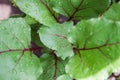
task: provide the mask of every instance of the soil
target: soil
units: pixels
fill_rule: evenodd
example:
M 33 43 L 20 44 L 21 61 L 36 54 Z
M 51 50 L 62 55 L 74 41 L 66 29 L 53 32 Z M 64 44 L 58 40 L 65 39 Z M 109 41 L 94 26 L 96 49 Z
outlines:
M 22 13 L 17 7 L 13 6 L 14 5 L 10 3 L 10 0 L 0 0 L 0 20 L 3 20 L 9 18 L 11 16 L 18 15 Z

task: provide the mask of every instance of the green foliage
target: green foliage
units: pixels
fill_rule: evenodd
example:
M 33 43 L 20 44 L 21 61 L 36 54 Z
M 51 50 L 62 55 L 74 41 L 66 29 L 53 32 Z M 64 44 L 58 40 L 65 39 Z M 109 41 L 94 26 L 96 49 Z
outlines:
M 43 71 L 41 65 L 41 64 L 38 58 L 37 59 L 35 55 L 30 56 L 31 52 L 26 50 L 29 48 L 30 40 L 31 40 L 30 36 L 31 32 L 30 27 L 25 21 L 24 19 L 20 18 L 11 18 L 9 19 L 4 21 L 0 21 L 0 80 L 28 80 L 33 79 L 31 80 L 36 80 L 42 72 Z M 1 53 L 4 52 L 3 54 Z M 23 54 L 24 51 L 24 56 Z
M 51 2 L 52 4 L 53 2 L 53 10 L 54 10 L 58 13 L 65 15 L 66 16 L 70 18 L 68 19 L 75 19 L 73 20 L 77 19 L 81 19 L 79 20 L 93 17 L 96 17 L 100 14 L 104 12 L 104 10 L 108 7 L 109 3 L 109 0 L 99 0 L 101 1 L 95 0 L 50 0 Z M 89 12 L 89 14 L 87 13 L 85 12 Z
M 120 21 L 120 16 L 119 12 L 120 14 L 119 7 L 120 9 L 120 4 L 113 4 L 109 10 L 104 14 L 105 18 L 110 19 L 114 21 Z
M 48 27 L 44 26 L 41 28 L 40 29 L 38 32 L 39 32 L 40 38 L 44 45 L 48 46 L 47 47 L 56 51 L 56 54 L 57 56 L 62 58 L 63 59 L 67 58 L 65 57 L 69 57 L 73 56 L 73 52 L 71 44 L 68 42 L 67 37 L 68 31 L 73 27 L 73 23 L 63 23 L 65 24 L 54 25 L 56 26 Z
M 45 5 L 41 3 L 40 0 L 13 0 L 15 3 L 23 12 L 32 17 L 36 20 L 45 25 L 50 26 L 51 24 L 51 26 L 56 22 L 54 18 L 53 19 L 53 15 L 52 17 L 49 11 L 46 7 L 47 6 L 43 6 Z
M 64 61 L 59 58 L 58 60 L 54 54 L 53 55 L 47 54 L 45 54 L 41 56 L 40 60 L 42 64 L 41 64 L 43 68 L 43 74 L 39 76 L 39 80 L 52 80 L 57 78 L 55 77 L 58 77 L 63 74 L 65 74 L 65 67 L 64 69 L 66 62 L 67 64 L 67 60 L 64 60 Z
M 100 76 L 99 74 L 104 74 L 104 76 L 102 80 L 104 80 L 105 77 L 111 74 L 111 72 L 113 72 L 118 68 L 113 68 L 118 66 L 116 66 L 116 63 L 119 67 L 120 65 L 119 63 L 118 63 L 120 59 L 119 60 L 120 56 L 120 37 L 118 37 L 120 34 L 120 27 L 119 23 L 114 21 L 110 21 L 106 19 L 97 18 L 99 19 L 96 19 L 84 20 L 78 23 L 75 28 L 71 29 L 68 40 L 76 46 L 78 50 L 77 51 L 76 49 L 77 53 L 73 58 L 72 57 L 66 67 L 66 72 L 70 74 L 76 78 L 77 79 L 81 78 L 85 78 L 80 80 L 86 80 L 86 77 L 88 77 L 88 78 L 87 80 L 94 80 L 99 80 Z M 93 76 L 95 78 L 91 79 L 91 78 L 90 76 Z M 76 68 L 77 66 L 77 70 Z M 82 75 L 81 73 L 82 71 Z
M 0 80 L 107 80 L 109 76 L 120 68 L 120 35 L 120 3 L 111 4 L 109 0 L 11 0 L 17 6 L 24 12 L 26 16 L 14 18 L 10 18 L 7 20 L 0 21 Z M 111 1 L 114 2 L 114 0 Z

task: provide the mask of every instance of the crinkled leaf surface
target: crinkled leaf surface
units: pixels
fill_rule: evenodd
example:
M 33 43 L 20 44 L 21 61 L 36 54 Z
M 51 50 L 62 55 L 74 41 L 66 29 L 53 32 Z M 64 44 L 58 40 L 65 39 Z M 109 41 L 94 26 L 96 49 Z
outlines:
M 56 54 L 57 56 L 62 58 L 63 59 L 67 58 L 65 57 L 69 57 L 73 56 L 74 53 L 73 52 L 71 44 L 69 43 L 66 37 L 68 33 L 68 29 L 69 30 L 73 27 L 73 23 L 69 22 L 71 23 L 67 23 L 56 25 L 51 26 L 53 27 L 48 27 L 44 26 L 41 28 L 40 29 L 38 32 L 40 36 L 40 38 L 44 45 L 48 46 L 47 47 L 56 51 Z
M 69 37 L 69 41 L 74 44 L 77 48 L 76 51 L 76 55 L 73 57 L 72 58 L 66 66 L 66 72 L 70 74 L 71 77 L 76 79 L 79 80 L 106 80 L 109 75 L 120 67 L 120 63 L 119 65 L 120 59 L 120 26 L 120 22 L 116 22 L 111 20 L 111 21 L 104 18 L 97 18 L 99 19 L 94 19 L 86 20 L 86 21 L 84 20 L 78 23 L 75 28 L 73 28 L 70 32 Z
M 64 15 L 70 19 L 67 20 L 76 19 L 84 19 L 93 17 L 97 17 L 99 15 L 104 12 L 110 3 L 110 0 L 51 0 L 51 3 L 53 3 L 53 9 L 57 12 Z
M 30 26 L 26 24 L 26 22 L 21 18 L 11 18 L 9 19 L 4 21 L 0 21 L 0 80 L 37 80 L 37 76 L 38 78 L 39 76 L 42 72 L 42 70 L 39 59 L 35 56 L 34 55 L 30 56 L 30 51 L 25 51 L 25 53 L 24 50 L 29 48 L 30 46 L 31 36 L 30 38 L 31 34 L 30 36 L 31 29 L 30 31 Z M 23 52 L 24 52 L 24 55 L 23 55 L 20 60 L 20 56 L 21 56 Z
M 70 78 L 70 76 L 66 74 L 60 76 L 56 79 L 59 80 L 72 80 L 74 79 Z
M 109 7 L 109 9 L 103 16 L 109 19 L 116 21 L 120 21 L 120 3 L 116 3 L 112 5 L 110 9 Z
M 34 18 L 41 23 L 45 25 L 49 26 L 53 25 L 56 21 L 54 17 L 53 17 L 51 12 L 49 10 L 47 6 L 43 3 L 42 4 L 42 0 L 13 0 L 20 9 L 24 12 L 30 16 Z
M 45 53 L 46 54 L 42 55 L 40 59 L 42 67 L 43 67 L 43 71 L 42 75 L 40 75 L 38 80 L 54 80 L 59 76 L 63 74 L 65 74 L 65 66 L 67 62 L 67 59 L 66 61 L 60 60 L 62 59 L 57 58 L 53 55 L 52 55 Z

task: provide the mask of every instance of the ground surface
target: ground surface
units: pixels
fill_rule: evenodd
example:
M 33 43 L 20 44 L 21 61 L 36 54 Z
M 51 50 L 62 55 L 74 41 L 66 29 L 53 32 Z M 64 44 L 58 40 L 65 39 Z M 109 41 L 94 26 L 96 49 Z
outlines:
M 21 11 L 17 8 L 13 6 L 12 5 L 10 2 L 10 0 L 0 0 L 0 20 L 6 19 L 10 16 L 17 15 L 21 13 Z

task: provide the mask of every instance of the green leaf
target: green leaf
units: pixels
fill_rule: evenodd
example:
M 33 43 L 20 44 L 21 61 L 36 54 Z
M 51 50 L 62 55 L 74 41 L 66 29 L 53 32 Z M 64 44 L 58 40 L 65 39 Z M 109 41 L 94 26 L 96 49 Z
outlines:
M 31 33 L 30 26 L 23 20 L 25 19 L 19 18 L 11 18 L 9 19 L 4 21 L 0 21 L 0 80 L 37 80 L 37 76 L 38 78 L 39 76 L 42 72 L 42 67 L 41 67 L 39 59 L 35 56 L 34 55 L 30 56 L 31 53 L 29 49 L 30 49 L 30 44 L 31 38 L 30 31 Z
M 33 18 L 28 15 L 27 14 L 24 18 L 28 25 L 29 24 L 30 25 L 35 24 L 38 22 Z
M 51 3 L 53 3 L 53 10 L 54 10 L 59 13 L 65 15 L 67 18 L 68 16 L 68 21 L 74 19 L 72 20 L 76 19 L 80 19 L 78 20 L 85 19 L 93 17 L 97 17 L 98 16 L 106 10 L 110 3 L 110 0 L 51 0 Z
M 70 30 L 73 26 L 74 28 L 73 23 L 69 22 L 71 23 L 58 24 L 60 25 L 56 24 L 58 25 L 53 25 L 52 27 L 48 27 L 44 26 L 38 31 L 39 33 L 40 38 L 44 45 L 48 46 L 47 47 L 56 51 L 56 54 L 57 56 L 62 58 L 63 59 L 67 58 L 65 57 L 69 57 L 73 56 L 74 53 L 73 52 L 71 44 L 70 44 L 66 38 L 67 34 L 68 34 L 68 30 Z
M 40 40 L 39 34 L 37 32 L 42 25 L 38 23 L 30 25 L 31 27 L 31 40 L 33 44 L 33 47 L 37 47 L 38 46 L 42 47 L 42 50 L 37 50 L 36 53 L 36 55 L 37 53 L 40 57 L 42 53 L 45 53 L 50 51 L 50 49 L 45 46 Z
M 48 26 L 52 26 L 55 22 L 56 24 L 56 21 L 53 15 L 51 14 L 54 14 L 50 12 L 47 6 L 43 3 L 42 4 L 42 0 L 13 0 L 20 9 L 25 13 L 34 18 L 41 23 Z
M 42 67 L 43 67 L 43 74 L 39 76 L 38 80 L 56 80 L 57 77 L 63 74 L 65 74 L 65 66 L 67 62 L 67 61 L 68 60 L 64 61 L 58 58 L 53 54 L 54 55 L 46 53 L 43 55 L 42 55 L 40 59 Z
M 109 19 L 116 21 L 120 21 L 120 3 L 114 3 L 109 9 L 103 16 Z
M 70 78 L 70 76 L 66 74 L 60 76 L 56 79 L 59 80 L 72 80 L 74 79 Z
M 70 31 L 68 40 L 76 46 L 75 50 L 74 48 L 76 55 L 73 57 L 72 57 L 68 64 L 66 66 L 66 72 L 73 78 L 80 80 L 106 80 L 110 74 L 119 68 L 120 64 L 119 65 L 120 59 L 120 26 L 120 22 L 111 21 L 104 18 L 100 18 L 96 19 L 84 20 L 78 23 L 75 28 L 74 28 Z M 101 76 L 102 74 L 102 78 Z

